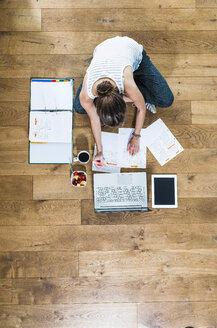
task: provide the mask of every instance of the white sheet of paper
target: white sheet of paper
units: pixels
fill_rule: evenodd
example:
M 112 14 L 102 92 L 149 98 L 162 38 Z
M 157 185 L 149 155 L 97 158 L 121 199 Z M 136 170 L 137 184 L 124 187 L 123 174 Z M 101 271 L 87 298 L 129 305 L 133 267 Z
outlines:
M 32 142 L 53 142 L 72 143 L 72 112 L 50 112 L 30 111 L 30 125 L 29 140 Z
M 120 167 L 119 167 L 115 165 L 108 165 L 108 164 L 104 166 L 98 167 L 95 166 L 93 162 L 92 163 L 92 170 L 97 172 L 114 173 L 120 173 Z M 94 156 L 96 155 L 97 151 L 96 145 L 95 144 L 94 151 Z
M 167 163 L 176 156 L 184 150 L 180 143 L 178 141 L 161 119 L 159 119 L 155 121 L 155 122 L 145 129 L 142 129 L 141 133 L 146 145 L 157 160 L 160 164 L 162 166 Z
M 119 146 L 121 150 L 121 152 L 119 158 L 119 165 L 124 168 L 146 168 L 146 146 L 144 140 L 145 139 L 141 137 L 140 144 L 140 151 L 136 154 L 132 156 L 127 150 L 127 145 L 131 137 L 133 130 L 134 129 L 128 128 L 119 128 Z
M 65 82 L 37 82 L 31 81 L 31 111 L 34 110 L 72 110 L 73 94 L 73 81 Z
M 127 150 L 127 146 L 131 133 L 131 129 L 122 129 L 124 133 L 119 134 L 106 132 L 102 132 L 101 136 L 104 159 L 105 166 L 98 169 L 93 165 L 92 169 L 96 168 L 97 171 L 104 172 L 110 172 L 117 173 L 121 170 L 116 169 L 121 167 L 124 168 L 146 168 L 146 147 L 142 144 L 141 150 L 138 154 L 133 156 L 129 154 Z M 96 146 L 95 148 L 95 154 L 96 152 Z

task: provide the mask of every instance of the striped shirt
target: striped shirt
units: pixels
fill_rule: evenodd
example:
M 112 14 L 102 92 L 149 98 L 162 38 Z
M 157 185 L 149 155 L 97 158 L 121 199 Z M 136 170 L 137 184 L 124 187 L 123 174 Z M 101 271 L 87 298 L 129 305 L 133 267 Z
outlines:
M 92 88 L 94 83 L 101 78 L 109 78 L 113 80 L 116 84 L 121 94 L 125 93 L 124 92 L 124 80 L 123 71 L 126 66 L 131 66 L 133 71 L 137 69 L 142 59 L 142 55 L 143 47 L 131 38 L 127 37 L 120 37 L 119 36 L 112 38 L 108 39 L 98 45 L 95 49 L 93 54 L 93 58 L 87 70 L 87 76 L 86 89 L 88 96 L 92 99 L 97 98 L 92 93 Z

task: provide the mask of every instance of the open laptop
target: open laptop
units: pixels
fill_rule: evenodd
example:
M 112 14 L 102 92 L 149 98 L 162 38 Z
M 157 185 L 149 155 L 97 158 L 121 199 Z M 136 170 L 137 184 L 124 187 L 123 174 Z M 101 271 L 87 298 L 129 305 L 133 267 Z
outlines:
M 131 173 L 126 173 L 94 174 L 94 204 L 95 212 L 116 212 L 139 211 L 149 211 L 147 200 L 147 187 L 146 172 L 133 172 Z

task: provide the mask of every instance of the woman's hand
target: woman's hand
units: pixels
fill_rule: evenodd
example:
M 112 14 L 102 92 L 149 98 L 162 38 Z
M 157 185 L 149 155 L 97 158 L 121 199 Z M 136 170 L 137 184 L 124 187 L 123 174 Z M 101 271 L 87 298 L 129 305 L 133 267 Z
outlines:
M 94 165 L 97 167 L 99 167 L 104 166 L 103 161 L 103 153 L 101 152 L 99 152 L 94 156 L 93 161 Z
M 140 146 L 140 140 L 139 140 L 140 138 L 133 136 L 132 136 L 127 146 L 127 149 L 131 155 L 134 155 L 139 152 Z

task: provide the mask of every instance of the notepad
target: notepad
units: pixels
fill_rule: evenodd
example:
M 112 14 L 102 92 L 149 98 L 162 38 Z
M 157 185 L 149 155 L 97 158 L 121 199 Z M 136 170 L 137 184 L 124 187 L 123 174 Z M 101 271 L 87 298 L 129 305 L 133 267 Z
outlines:
M 29 163 L 72 163 L 72 148 L 73 144 L 72 140 L 73 106 L 73 79 L 31 79 L 31 86 L 30 114 L 29 123 Z

